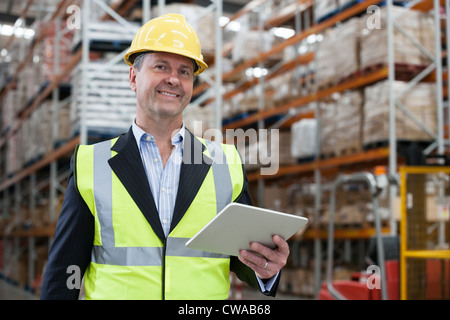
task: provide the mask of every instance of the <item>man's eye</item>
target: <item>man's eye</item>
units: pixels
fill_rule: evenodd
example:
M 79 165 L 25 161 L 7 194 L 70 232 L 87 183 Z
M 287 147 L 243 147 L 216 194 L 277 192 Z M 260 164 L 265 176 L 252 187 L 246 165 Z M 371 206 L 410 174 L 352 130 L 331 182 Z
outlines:
M 181 74 L 186 75 L 190 75 L 191 74 L 190 70 L 181 70 Z

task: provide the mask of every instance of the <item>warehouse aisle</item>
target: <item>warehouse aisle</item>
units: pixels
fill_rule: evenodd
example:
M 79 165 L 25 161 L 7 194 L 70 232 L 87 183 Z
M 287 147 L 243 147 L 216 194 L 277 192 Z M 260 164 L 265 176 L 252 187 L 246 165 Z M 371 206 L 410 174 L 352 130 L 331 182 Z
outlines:
M 26 291 L 6 282 L 7 281 L 1 280 L 0 281 L 0 300 L 36 300 L 39 298 L 37 297 L 31 293 L 27 292 Z
M 38 300 L 39 298 L 31 293 L 25 291 L 3 280 L 0 280 L 0 300 Z M 248 300 L 297 300 L 299 299 L 304 300 L 304 299 L 294 295 L 284 294 L 282 293 L 277 295 L 275 298 L 271 297 L 267 297 L 256 291 L 252 289 L 246 288 L 242 288 L 241 296 L 237 299 Z
M 148 6 L 146 1 L 96 0 L 96 4 L 81 6 L 82 1 L 44 0 L 0 0 L 0 300 L 37 300 L 57 222 L 62 209 L 77 147 L 112 139 L 128 131 L 136 119 L 137 98 L 134 86 L 130 87 L 129 54 L 150 50 L 134 40 L 133 34 L 149 19 L 164 13 L 181 14 L 197 36 L 195 41 L 179 38 L 200 65 L 207 64 L 208 70 L 195 69 L 189 104 L 181 103 L 184 127 L 203 140 L 218 140 L 235 146 L 240 156 L 227 162 L 230 168 L 241 161 L 249 196 L 258 207 L 309 218 L 309 224 L 289 238 L 290 253 L 280 279 L 276 298 L 268 297 L 231 277 L 230 300 L 259 300 L 261 305 L 270 300 L 320 300 L 326 273 L 325 265 L 332 266 L 330 281 L 348 281 L 348 299 L 381 297 L 378 291 L 368 291 L 368 277 L 381 286 L 379 265 L 385 267 L 389 299 L 424 300 L 450 299 L 450 132 L 450 0 L 268 0 L 164 1 Z M 144 209 L 122 178 L 112 180 L 122 198 L 137 200 L 122 205 Z M 128 237 L 135 226 L 122 228 L 113 222 L 114 240 Z M 136 236 L 127 242 L 131 249 L 147 241 Z M 162 198 L 172 194 L 165 186 L 170 180 L 161 181 Z M 183 56 L 168 39 L 166 51 Z M 161 29 L 182 32 L 161 19 Z M 24 282 L 37 289 L 35 295 L 22 289 Z M 160 162 L 158 157 L 144 162 L 149 166 Z M 122 206 L 118 205 L 114 215 L 122 215 Z M 137 280 L 124 285 L 138 288 Z M 384 258 L 377 254 L 382 242 Z M 175 173 L 179 172 L 179 161 L 175 161 Z M 180 225 L 190 224 L 187 216 Z M 80 270 L 72 270 L 72 276 L 77 276 Z M 145 127 L 148 134 L 154 127 Z

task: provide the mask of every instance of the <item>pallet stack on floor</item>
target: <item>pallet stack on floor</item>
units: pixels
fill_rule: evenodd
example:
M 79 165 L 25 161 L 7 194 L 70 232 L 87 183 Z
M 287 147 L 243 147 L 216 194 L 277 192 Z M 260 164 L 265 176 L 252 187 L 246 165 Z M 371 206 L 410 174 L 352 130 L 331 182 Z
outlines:
M 68 28 L 66 8 L 62 8 L 61 3 L 54 15 L 35 22 L 33 26 L 37 35 L 34 41 L 12 48 L 14 61 L 9 66 L 10 77 L 2 91 L 2 166 L 0 234 L 1 277 L 13 284 L 39 295 L 40 285 L 47 260 L 49 247 L 66 189 L 70 158 L 75 146 L 79 141 L 81 122 L 80 112 L 81 82 L 80 71 L 83 67 L 81 61 L 81 29 Z M 89 27 L 91 63 L 87 71 L 89 77 L 87 119 L 85 125 L 91 129 L 89 138 L 102 139 L 120 134 L 129 128 L 135 111 L 135 94 L 129 89 L 128 68 L 125 63 L 107 68 L 98 65 L 113 54 L 126 49 L 130 44 L 134 34 L 116 22 L 102 20 L 101 11 L 95 9 L 91 16 L 93 20 Z M 55 69 L 55 54 L 60 62 Z M 54 167 L 56 174 L 51 174 Z
M 339 174 L 361 171 L 375 172 L 375 166 L 388 166 L 391 126 L 389 122 L 389 89 L 391 85 L 398 100 L 395 112 L 395 139 L 399 146 L 398 164 L 417 161 L 417 150 L 409 154 L 416 146 L 422 150 L 436 139 L 435 133 L 439 131 L 437 90 L 435 78 L 429 76 L 410 88 L 409 81 L 432 65 L 432 60 L 418 48 L 396 27 L 393 32 L 395 81 L 388 80 L 389 65 L 387 33 L 387 9 L 384 3 L 324 0 L 315 2 L 315 7 L 299 9 L 299 21 L 290 20 L 292 29 L 297 24 L 307 27 L 287 40 L 280 39 L 267 48 L 259 47 L 257 52 L 242 61 L 234 61 L 234 74 L 248 72 L 239 79 L 228 82 L 224 96 L 224 125 L 226 129 L 280 128 L 280 133 L 290 132 L 291 153 L 280 167 L 280 172 L 272 176 L 263 176 L 260 163 L 246 165 L 253 196 L 259 205 L 286 212 L 307 216 L 311 220 L 308 229 L 299 236 L 300 244 L 293 240 L 294 255 L 281 286 L 287 290 L 303 296 L 314 296 L 320 288 L 304 279 L 324 279 L 323 273 L 317 278 L 318 260 L 305 258 L 317 255 L 317 242 L 325 242 L 330 221 L 327 218 L 329 200 L 327 192 L 323 191 L 319 205 L 313 201 L 320 185 L 325 189 Z M 367 189 L 357 185 L 351 185 L 339 194 L 339 206 L 335 215 L 338 248 L 347 254 L 343 259 L 347 264 L 340 275 L 341 279 L 349 279 L 353 269 L 366 265 L 364 253 L 374 232 L 374 215 Z M 427 10 L 405 10 L 406 3 L 391 7 L 393 16 L 401 14 L 398 23 L 410 37 L 416 39 L 432 56 L 435 52 L 435 19 L 430 5 Z M 390 232 L 391 225 L 400 223 L 398 194 L 392 200 L 389 192 L 385 191 L 379 197 L 384 232 Z M 258 9 L 239 21 L 252 21 L 253 31 L 257 31 Z M 314 35 L 309 34 L 307 22 L 314 15 L 316 22 Z M 262 40 L 276 24 L 262 31 Z M 320 171 L 321 181 L 316 181 L 315 170 Z M 236 41 L 232 50 L 240 52 L 243 47 L 236 47 Z M 307 188 L 316 190 L 314 194 L 306 193 Z M 298 250 L 303 251 L 307 255 L 297 254 Z M 365 10 L 373 4 L 373 11 Z M 315 58 L 308 59 L 310 52 Z M 272 22 L 278 19 L 265 18 Z M 306 204 L 300 198 L 308 199 Z M 226 78 L 231 79 L 231 71 Z

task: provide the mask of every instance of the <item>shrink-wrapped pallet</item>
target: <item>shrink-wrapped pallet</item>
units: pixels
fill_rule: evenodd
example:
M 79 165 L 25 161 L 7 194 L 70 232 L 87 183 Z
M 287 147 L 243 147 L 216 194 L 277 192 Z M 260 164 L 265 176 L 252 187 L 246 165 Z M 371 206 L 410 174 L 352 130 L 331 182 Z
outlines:
M 5 132 L 10 129 L 10 128 L 13 123 L 13 119 L 15 119 L 16 115 L 19 110 L 19 104 L 17 101 L 17 90 L 13 89 L 9 89 L 5 94 L 2 99 L 1 115 L 2 123 L 1 132 Z
M 12 136 L 7 140 L 6 145 L 5 167 L 6 173 L 8 175 L 17 171 L 20 169 L 21 160 L 20 157 L 21 156 L 18 149 L 19 146 L 17 134 Z
M 363 27 L 361 34 L 361 49 L 360 57 L 362 69 L 375 65 L 388 63 L 387 14 L 387 7 L 383 7 L 378 11 L 361 16 L 361 23 Z M 431 53 L 434 54 L 434 29 L 433 18 L 431 14 L 415 10 L 408 10 L 396 21 L 409 35 L 417 41 Z M 413 65 L 429 64 L 430 60 L 409 40 L 394 26 L 394 61 L 398 63 L 415 64 Z M 394 17 L 405 9 L 401 7 L 393 6 L 392 11 Z
M 310 94 L 313 92 L 313 79 L 311 79 L 311 64 L 301 65 L 292 70 L 288 70 L 273 78 L 267 80 L 266 83 L 271 91 L 273 92 L 272 96 L 275 106 L 282 105 L 296 98 Z
M 39 32 L 43 32 L 43 37 L 41 41 L 36 44 L 35 50 L 36 54 L 39 58 L 39 64 L 41 68 L 40 81 L 41 81 L 40 85 L 46 82 L 50 82 L 54 80 L 56 75 L 55 72 L 55 50 L 58 50 L 58 56 L 59 64 L 57 65 L 58 73 L 62 73 L 65 67 L 67 67 L 71 60 L 72 56 L 72 51 L 73 31 L 67 28 L 67 24 L 65 20 L 60 21 L 59 25 L 56 21 L 47 22 L 42 20 L 37 22 L 35 27 Z M 66 75 L 59 81 L 67 83 L 69 82 L 69 75 Z M 57 32 L 59 32 L 59 37 L 60 41 L 57 42 Z
M 358 91 L 348 91 L 339 95 L 335 95 L 333 100 L 325 101 L 320 101 L 321 131 L 321 153 L 326 156 L 336 156 L 354 153 L 360 151 L 362 147 L 361 135 L 362 107 L 362 103 L 363 99 L 362 94 Z
M 332 100 L 328 101 L 319 101 L 320 117 L 320 137 L 321 145 L 320 143 L 321 150 L 321 154 L 326 155 L 336 155 L 337 136 L 336 135 L 336 123 L 335 119 L 337 111 L 336 102 Z
M 318 87 L 321 88 L 326 87 L 332 84 L 335 80 L 335 66 L 334 62 L 335 48 L 336 38 L 337 36 L 333 29 L 327 29 L 322 35 L 323 39 L 318 45 L 315 53 L 316 63 L 316 71 L 315 75 Z
M 132 26 L 128 28 L 124 28 L 124 26 L 116 21 L 90 21 L 88 25 L 87 32 L 87 37 L 92 43 L 97 41 L 102 43 L 105 45 L 110 44 L 112 49 L 118 50 L 121 49 L 127 45 L 130 45 L 132 41 L 135 34 L 139 28 L 140 24 L 133 22 L 127 22 Z M 80 45 L 82 40 L 82 29 L 75 29 L 72 44 L 72 48 L 74 49 Z
M 336 12 L 337 12 L 339 6 L 338 1 L 339 0 L 315 0 L 314 13 L 316 20 L 316 21 L 320 21 L 331 15 Z
M 239 32 L 236 36 L 234 44 L 232 51 L 232 59 L 235 64 L 237 64 L 243 61 L 247 61 L 257 57 L 260 53 L 269 51 L 279 40 L 272 34 L 268 32 L 263 32 L 261 35 L 259 31 L 249 30 L 245 32 Z M 279 52 L 270 56 L 269 60 L 276 62 L 282 60 L 283 53 Z
M 326 30 L 323 34 L 323 39 L 318 45 L 316 53 L 316 71 L 317 81 L 319 88 L 326 87 L 337 83 L 359 70 L 359 36 L 361 27 L 359 18 L 353 18 L 334 28 Z
M 264 90 L 263 97 L 262 101 L 260 101 L 261 90 L 258 86 L 257 87 L 253 87 L 245 91 L 243 95 L 243 99 L 241 100 L 239 108 L 241 112 L 249 112 L 247 113 L 255 112 L 259 110 L 269 110 L 275 107 L 272 95 L 266 90 Z
M 293 91 L 294 87 L 293 85 L 294 75 L 293 71 L 289 70 L 276 77 L 273 78 L 267 81 L 268 85 L 272 88 L 274 88 L 272 97 L 275 104 L 281 104 L 293 98 Z
M 293 164 L 296 162 L 295 158 L 291 156 L 291 133 L 287 131 L 280 131 L 276 129 L 273 130 L 258 130 L 255 136 L 251 133 L 242 131 L 242 135 L 250 135 L 249 143 L 245 145 L 238 143 L 238 150 L 244 162 L 244 167 L 248 170 L 252 170 L 261 168 L 261 175 L 269 175 L 276 174 L 280 166 Z M 243 138 L 237 136 L 237 132 L 235 132 L 238 140 Z
M 291 153 L 292 157 L 297 158 L 302 158 L 311 157 L 316 154 L 317 146 L 317 119 L 303 119 L 296 122 L 291 126 Z
M 366 87 L 365 92 L 363 132 L 363 145 L 374 143 L 383 142 L 389 140 L 389 81 L 385 80 Z M 410 90 L 399 99 L 402 105 L 420 122 L 430 130 L 435 133 L 437 132 L 436 98 L 436 88 L 434 83 L 420 83 Z M 411 118 L 407 116 L 397 107 L 395 111 L 396 140 L 419 141 L 429 141 L 433 138 L 416 124 Z M 407 83 L 399 81 L 395 81 L 393 85 L 396 98 L 406 88 Z
M 128 79 L 129 67 L 124 64 L 113 65 L 105 68 L 103 63 L 90 62 L 87 67 L 87 75 L 89 82 L 87 93 L 87 102 L 84 120 L 86 125 L 90 130 L 107 135 L 116 135 L 127 131 L 134 118 L 136 109 L 136 95 L 130 88 Z M 80 130 L 82 118 L 82 99 L 83 95 L 82 88 L 82 83 L 81 64 L 74 69 L 72 78 L 71 111 L 72 133 L 74 136 Z
M 336 80 L 339 81 L 345 78 L 359 70 L 359 47 L 361 24 L 359 18 L 353 18 L 343 23 L 334 30 L 337 34 L 336 45 L 334 53 L 335 73 Z
M 362 110 L 363 96 L 360 91 L 347 91 L 341 95 L 337 102 L 337 109 L 335 121 L 336 123 L 336 138 L 337 142 L 336 145 L 337 151 L 336 149 L 337 154 L 341 155 L 355 153 L 361 151 L 362 147 L 362 141 L 361 137 L 362 127 Z
M 183 119 L 186 127 L 197 136 L 202 136 L 205 131 L 212 128 L 216 128 L 215 121 L 215 104 L 213 103 L 202 107 L 194 105 L 188 105 L 185 110 L 183 114 Z
M 269 31 L 262 31 L 254 30 L 251 27 L 250 17 L 245 16 L 240 19 L 240 31 L 235 35 L 233 48 L 232 49 L 232 60 L 234 64 L 238 64 L 244 61 L 247 61 L 257 57 L 261 53 L 269 51 L 274 46 L 282 40 Z M 272 54 L 266 59 L 263 61 L 266 65 L 270 66 L 282 60 L 283 58 L 283 51 Z

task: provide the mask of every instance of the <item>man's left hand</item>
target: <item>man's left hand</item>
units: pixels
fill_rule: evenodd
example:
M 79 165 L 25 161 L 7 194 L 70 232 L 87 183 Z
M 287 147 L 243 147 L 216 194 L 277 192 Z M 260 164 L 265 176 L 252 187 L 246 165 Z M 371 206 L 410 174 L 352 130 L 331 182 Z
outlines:
M 256 242 L 250 243 L 250 249 L 253 251 L 245 250 L 241 250 L 238 258 L 243 263 L 255 271 L 258 276 L 262 279 L 269 279 L 278 273 L 286 264 L 289 254 L 289 246 L 283 238 L 277 235 L 275 235 L 271 238 L 277 247 L 272 249 Z

